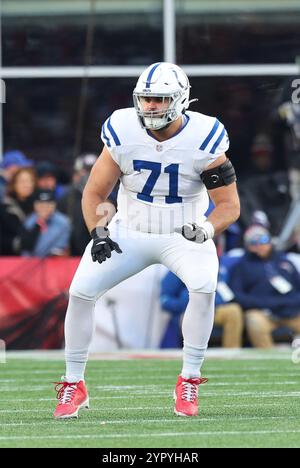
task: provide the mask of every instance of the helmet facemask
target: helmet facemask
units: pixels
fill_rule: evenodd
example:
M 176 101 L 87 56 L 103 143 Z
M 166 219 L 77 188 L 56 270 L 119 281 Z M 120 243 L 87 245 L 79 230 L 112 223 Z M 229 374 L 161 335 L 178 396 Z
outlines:
M 136 93 L 133 94 L 134 105 L 143 128 L 154 130 L 158 130 L 164 128 L 177 119 L 181 115 L 176 110 L 176 103 L 181 97 L 179 93 L 177 93 L 171 96 L 161 95 L 151 95 Z M 155 98 L 162 98 L 161 109 L 156 110 L 152 111 L 145 111 L 143 105 L 143 99 L 148 97 Z

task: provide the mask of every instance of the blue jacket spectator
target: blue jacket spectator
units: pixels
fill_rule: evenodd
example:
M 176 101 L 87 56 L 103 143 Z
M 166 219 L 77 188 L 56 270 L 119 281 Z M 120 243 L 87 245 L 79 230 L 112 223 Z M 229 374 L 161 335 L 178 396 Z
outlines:
M 27 256 L 31 256 L 44 257 L 58 255 L 66 255 L 68 252 L 71 229 L 70 222 L 66 216 L 56 210 L 55 195 L 53 191 L 39 191 L 36 196 L 34 207 L 35 212 L 26 219 L 21 237 L 22 255 Z
M 180 316 L 185 310 L 187 306 L 189 299 L 189 294 L 187 289 L 183 282 L 175 275 L 170 271 L 163 279 L 161 285 L 161 293 L 160 297 L 161 307 L 165 310 L 172 313 L 174 315 Z
M 163 279 L 161 285 L 161 293 L 160 297 L 161 307 L 165 310 L 171 312 L 172 314 L 179 315 L 185 311 L 189 300 L 188 290 L 182 281 L 170 271 Z M 220 266 L 218 278 L 218 284 L 215 302 L 216 306 L 222 305 L 232 301 L 234 296 L 228 285 L 230 271 L 233 267 L 240 259 L 239 257 L 233 257 L 225 256 L 220 259 Z
M 287 258 L 286 254 L 274 252 L 272 248 L 270 235 L 267 230 L 262 227 L 256 226 L 250 228 L 245 235 L 245 240 L 247 252 L 233 268 L 230 277 L 229 284 L 235 295 L 237 301 L 245 310 L 254 309 L 258 309 L 267 310 L 275 316 L 283 319 L 297 317 L 300 313 L 300 275 L 292 262 Z M 260 251 L 257 249 L 266 249 Z
M 216 296 L 216 304 L 215 325 L 222 327 L 223 331 L 222 338 L 222 346 L 229 348 L 241 348 L 242 340 L 243 322 L 242 311 L 239 305 L 233 302 L 234 296 L 226 284 L 228 272 L 225 266 L 220 271 L 219 281 L 222 286 Z M 169 272 L 163 279 L 161 285 L 161 291 L 160 300 L 162 309 L 171 313 L 169 328 L 166 333 L 162 343 L 162 347 L 172 347 L 175 341 L 175 345 L 180 346 L 181 333 L 180 332 L 180 317 L 187 307 L 189 299 L 189 293 L 184 283 L 173 273 Z M 173 329 L 173 333 L 175 340 L 170 336 L 170 329 Z M 232 261 L 237 261 L 234 257 Z
M 239 259 L 235 257 L 229 257 L 225 255 L 220 258 L 220 264 L 218 278 L 218 283 L 217 287 L 215 303 L 216 307 L 222 305 L 226 304 L 234 299 L 234 295 L 228 285 L 230 271 L 232 267 Z

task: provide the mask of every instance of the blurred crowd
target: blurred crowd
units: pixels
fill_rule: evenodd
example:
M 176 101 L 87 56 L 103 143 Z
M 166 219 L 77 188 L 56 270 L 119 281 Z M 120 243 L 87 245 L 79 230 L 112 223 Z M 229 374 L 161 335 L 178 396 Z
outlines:
M 265 217 L 257 218 L 254 224 L 248 227 L 243 235 L 243 244 L 241 248 L 236 248 L 222 254 L 220 258 L 220 268 L 216 295 L 214 331 L 211 339 L 218 338 L 222 346 L 228 348 L 239 348 L 246 342 L 254 347 L 269 349 L 273 347 L 276 340 L 281 341 L 296 342 L 300 334 L 300 254 L 277 251 L 274 245 L 270 232 L 263 223 Z M 182 342 L 181 329 L 181 320 L 189 299 L 188 291 L 184 284 L 170 271 L 162 280 L 160 300 L 162 309 L 169 314 L 169 327 L 165 336 L 164 347 L 180 347 Z
M 91 237 L 85 225 L 81 208 L 81 201 L 82 193 L 91 169 L 97 159 L 96 155 L 86 154 L 77 158 L 74 165 L 70 184 L 62 185 L 59 180 L 57 167 L 50 162 L 46 161 L 35 164 L 20 151 L 15 150 L 5 153 L 0 170 L 0 255 L 5 256 L 31 256 L 44 258 L 51 256 L 81 256 Z M 110 197 L 111 202 L 115 204 L 116 196 L 114 192 Z

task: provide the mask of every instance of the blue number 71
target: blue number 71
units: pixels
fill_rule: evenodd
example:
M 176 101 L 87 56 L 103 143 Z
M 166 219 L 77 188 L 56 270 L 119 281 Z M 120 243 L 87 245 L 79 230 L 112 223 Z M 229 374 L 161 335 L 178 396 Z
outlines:
M 142 192 L 137 194 L 137 198 L 141 200 L 153 203 L 153 196 L 150 195 L 161 173 L 161 163 L 156 162 L 152 162 L 141 160 L 133 160 L 133 166 L 135 171 L 139 171 L 142 169 L 150 170 L 150 174 L 142 191 Z M 179 168 L 179 164 L 171 164 L 164 169 L 164 173 L 169 174 L 169 195 L 165 197 L 166 203 L 170 204 L 175 203 L 181 203 L 183 198 L 178 196 L 178 184 Z

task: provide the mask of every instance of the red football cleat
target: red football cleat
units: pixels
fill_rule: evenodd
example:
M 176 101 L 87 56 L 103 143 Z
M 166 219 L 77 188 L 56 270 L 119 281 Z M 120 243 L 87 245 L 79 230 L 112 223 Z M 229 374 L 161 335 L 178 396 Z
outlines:
M 174 396 L 175 404 L 174 413 L 179 416 L 198 416 L 198 389 L 200 384 L 206 383 L 209 379 L 201 378 L 196 378 L 186 379 L 179 375 L 177 383 L 174 392 Z
M 56 383 L 57 398 L 59 402 L 54 413 L 54 418 L 59 419 L 78 418 L 79 409 L 84 408 L 89 408 L 89 399 L 87 390 L 84 381 L 81 381 L 77 383 L 69 383 L 64 381 Z

